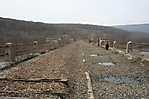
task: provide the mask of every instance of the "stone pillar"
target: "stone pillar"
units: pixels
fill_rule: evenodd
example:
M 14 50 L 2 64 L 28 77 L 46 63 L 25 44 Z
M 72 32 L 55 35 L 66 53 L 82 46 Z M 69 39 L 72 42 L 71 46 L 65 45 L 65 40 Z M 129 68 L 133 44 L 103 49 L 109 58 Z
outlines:
M 58 40 L 54 40 L 52 41 L 53 43 L 54 49 L 55 49 L 59 48 L 59 44 Z M 63 42 L 62 41 L 62 43 L 63 43 Z
M 100 47 L 104 47 L 105 45 L 105 41 L 107 40 L 100 40 Z
M 6 43 L 6 47 L 5 52 L 7 57 L 7 61 L 11 62 L 15 62 L 15 58 L 16 54 L 15 47 L 12 43 Z
M 100 40 L 99 45 L 100 43 L 100 47 L 102 47 L 102 44 L 103 40 Z
M 58 38 L 58 45 L 61 47 L 65 46 L 64 45 L 62 41 L 62 38 Z
M 133 51 L 132 46 L 132 41 L 128 41 L 126 47 L 126 53 L 129 53 L 131 51 L 132 52 Z
M 33 41 L 33 45 L 36 46 L 38 45 L 38 41 Z
M 113 41 L 113 50 L 115 47 L 116 41 Z
M 36 53 L 38 49 L 37 46 L 38 48 L 38 41 L 33 41 L 33 49 L 34 49 L 33 53 Z
M 46 51 L 47 53 L 50 49 L 50 45 L 51 47 L 50 42 L 50 38 L 46 38 Z

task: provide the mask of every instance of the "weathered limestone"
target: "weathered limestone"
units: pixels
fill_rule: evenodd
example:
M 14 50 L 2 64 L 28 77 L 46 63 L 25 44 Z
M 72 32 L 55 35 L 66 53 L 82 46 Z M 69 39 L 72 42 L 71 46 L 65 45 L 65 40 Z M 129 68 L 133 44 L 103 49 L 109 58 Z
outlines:
M 90 76 L 88 72 L 85 72 L 86 77 L 87 81 L 88 91 L 88 99 L 95 99 L 93 94 L 93 90 L 91 82 Z
M 126 47 L 126 53 L 132 52 L 133 51 L 132 46 L 132 41 L 128 41 Z
M 113 41 L 113 49 L 115 49 L 115 47 L 116 41 Z
M 63 47 L 64 45 L 63 38 L 61 36 L 59 39 L 58 37 L 58 42 L 59 46 Z
M 106 41 L 104 40 L 100 40 L 99 44 L 100 42 L 100 47 L 102 47 L 104 42 Z
M 102 40 L 100 40 L 99 42 L 100 48 L 102 45 Z
M 58 40 L 54 39 L 56 40 L 52 40 L 52 46 L 54 46 L 54 49 L 59 48 L 59 44 Z M 61 42 L 63 45 L 62 39 Z
M 33 41 L 33 45 L 36 46 L 38 45 L 38 41 Z
M 15 62 L 15 58 L 16 54 L 15 48 L 13 44 L 14 43 L 6 43 L 6 45 L 5 54 L 7 59 L 6 60 L 10 62 Z
M 34 51 L 32 52 L 37 53 L 38 41 L 33 41 L 33 47 Z

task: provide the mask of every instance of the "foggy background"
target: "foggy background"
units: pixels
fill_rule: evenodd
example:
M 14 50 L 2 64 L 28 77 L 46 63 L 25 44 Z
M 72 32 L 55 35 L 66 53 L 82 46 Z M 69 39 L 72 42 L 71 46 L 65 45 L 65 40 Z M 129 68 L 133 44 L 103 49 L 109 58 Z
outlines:
M 149 23 L 149 15 L 148 11 L 149 7 L 149 0 L 0 0 L 0 17 L 11 18 L 24 20 L 31 21 L 36 21 L 50 23 L 83 23 L 87 24 L 106 25 L 110 25 L 131 24 Z

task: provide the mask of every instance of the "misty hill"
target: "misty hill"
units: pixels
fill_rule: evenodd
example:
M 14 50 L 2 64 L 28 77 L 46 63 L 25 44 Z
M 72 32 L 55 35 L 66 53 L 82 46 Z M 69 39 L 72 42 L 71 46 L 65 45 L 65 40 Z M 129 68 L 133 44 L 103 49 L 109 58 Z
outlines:
M 40 39 L 51 38 L 58 38 L 62 36 L 62 35 L 66 35 L 66 34 L 73 38 L 78 39 L 87 39 L 92 36 L 97 37 L 97 35 L 101 37 L 102 38 L 109 39 L 113 39 L 123 41 L 129 40 L 131 39 L 141 41 L 148 40 L 148 38 L 146 39 L 147 36 L 142 34 L 137 36 L 135 33 L 135 37 L 133 33 L 111 27 L 103 26 L 92 25 L 84 24 L 50 24 L 37 22 L 25 21 L 12 19 L 4 18 L 0 18 L 0 37 L 1 41 L 27 41 Z
M 149 24 L 136 24 L 134 25 L 124 25 L 114 26 L 117 28 L 129 31 L 134 32 L 140 32 L 149 33 Z

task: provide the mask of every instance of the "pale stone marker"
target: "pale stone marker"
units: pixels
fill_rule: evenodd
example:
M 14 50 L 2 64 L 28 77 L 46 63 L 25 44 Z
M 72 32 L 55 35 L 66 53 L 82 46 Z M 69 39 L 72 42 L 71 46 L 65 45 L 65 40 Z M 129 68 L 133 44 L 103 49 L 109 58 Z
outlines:
M 100 47 L 103 47 L 105 40 L 100 40 Z
M 113 50 L 115 47 L 116 41 L 113 41 Z
M 85 72 L 86 77 L 87 81 L 88 93 L 88 99 L 96 99 L 94 97 L 93 90 L 91 82 L 91 80 L 90 76 L 88 72 Z
M 5 52 L 6 53 L 7 61 L 11 62 L 15 62 L 15 57 L 16 53 L 14 45 L 11 43 L 6 43 L 6 47 Z
M 132 52 L 133 51 L 132 46 L 132 41 L 128 41 L 126 47 L 126 53 L 129 53 L 131 51 Z
M 34 51 L 32 52 L 36 53 L 37 52 L 38 42 L 39 41 L 33 41 L 33 47 Z

